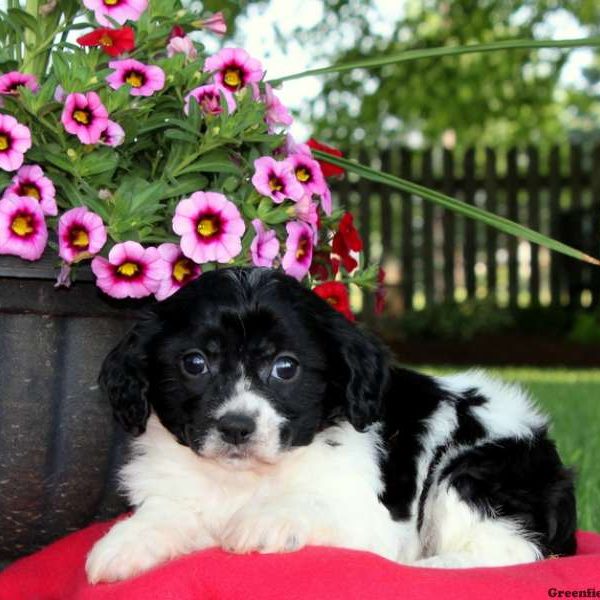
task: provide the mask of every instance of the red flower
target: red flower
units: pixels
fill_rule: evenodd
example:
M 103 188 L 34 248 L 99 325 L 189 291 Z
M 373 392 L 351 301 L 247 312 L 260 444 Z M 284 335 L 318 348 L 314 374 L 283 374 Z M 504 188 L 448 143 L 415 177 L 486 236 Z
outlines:
M 333 147 L 324 144 L 312 138 L 308 140 L 307 145 L 312 149 L 316 149 L 334 156 L 343 157 L 343 153 L 339 150 Z M 322 172 L 325 177 L 330 177 L 344 174 L 345 170 L 342 168 L 334 165 L 325 161 L 322 161 L 317 159 L 317 161 L 321 167 Z
M 342 282 L 330 281 L 315 287 L 313 291 L 320 297 L 326 301 L 336 310 L 342 314 L 351 321 L 355 321 L 355 315 L 351 312 L 348 291 L 346 287 Z
M 333 266 L 331 263 L 331 258 L 329 252 L 323 251 L 316 251 L 313 255 L 313 260 L 310 269 L 310 273 L 315 280 L 322 281 L 326 280 L 330 277 L 328 266 Z
M 133 49 L 135 45 L 135 33 L 133 29 L 127 26 L 119 29 L 101 28 L 96 29 L 90 33 L 79 37 L 76 41 L 82 46 L 100 46 L 105 53 L 113 57 L 118 56 Z
M 377 286 L 375 294 L 375 314 L 381 314 L 385 307 L 385 302 L 386 290 L 384 282 L 385 280 L 385 273 L 384 269 L 380 267 L 378 271 L 377 278 Z
M 342 264 L 347 272 L 352 272 L 356 267 L 358 263 L 351 255 L 350 251 L 360 252 L 363 247 L 363 243 L 359 233 L 353 225 L 353 217 L 351 213 L 346 212 L 339 223 L 338 230 L 334 236 L 332 246 L 332 252 L 338 256 Z M 337 272 L 337 265 L 332 261 L 334 269 L 334 273 Z
M 178 25 L 175 25 L 171 30 L 168 37 L 168 41 L 175 37 L 184 37 L 186 36 L 186 32 L 184 28 Z

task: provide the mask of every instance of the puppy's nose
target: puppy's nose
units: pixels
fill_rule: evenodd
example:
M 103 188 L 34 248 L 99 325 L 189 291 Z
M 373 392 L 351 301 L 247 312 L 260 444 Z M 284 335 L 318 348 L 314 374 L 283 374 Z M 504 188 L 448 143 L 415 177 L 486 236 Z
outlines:
M 219 419 L 216 426 L 224 441 L 232 444 L 239 445 L 248 441 L 252 433 L 255 431 L 256 425 L 253 419 L 245 414 L 237 413 L 227 413 Z

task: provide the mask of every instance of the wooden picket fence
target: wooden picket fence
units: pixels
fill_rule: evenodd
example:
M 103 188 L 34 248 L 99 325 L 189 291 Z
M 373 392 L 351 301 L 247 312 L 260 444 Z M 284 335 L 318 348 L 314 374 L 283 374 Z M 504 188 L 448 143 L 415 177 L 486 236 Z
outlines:
M 388 273 L 387 282 L 390 292 L 390 310 L 395 313 L 440 302 L 487 298 L 502 306 L 555 306 L 590 307 L 600 303 L 600 268 L 596 268 L 502 233 L 488 226 L 460 216 L 413 195 L 394 191 L 385 186 L 358 179 L 351 175 L 334 184 L 334 197 L 341 206 L 352 210 L 364 241 L 366 260 L 380 262 Z M 499 152 L 492 149 L 469 149 L 461 154 L 445 149 L 412 150 L 397 147 L 382 151 L 347 153 L 362 162 L 440 191 L 519 222 L 596 256 L 600 255 L 600 145 L 593 148 L 572 145 L 568 147 L 553 147 L 543 152 L 534 147 Z

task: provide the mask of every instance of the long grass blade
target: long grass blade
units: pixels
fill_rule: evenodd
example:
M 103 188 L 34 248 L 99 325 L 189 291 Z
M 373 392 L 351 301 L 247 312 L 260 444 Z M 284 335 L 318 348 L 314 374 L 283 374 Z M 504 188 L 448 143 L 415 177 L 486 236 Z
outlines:
M 310 76 L 322 75 L 347 71 L 359 68 L 374 68 L 386 65 L 420 59 L 474 53 L 508 50 L 550 48 L 571 48 L 593 46 L 600 46 L 600 36 L 591 36 L 593 37 L 559 40 L 544 39 L 540 40 L 525 39 L 515 40 L 506 40 L 482 44 L 475 44 L 460 46 L 444 46 L 440 47 L 409 50 L 386 56 L 382 56 L 303 71 L 280 77 L 268 82 L 275 86 L 283 82 Z
M 313 149 L 312 153 L 318 159 L 343 168 L 373 182 L 385 184 L 393 188 L 419 196 L 469 218 L 475 219 L 508 234 L 516 236 L 576 259 L 595 265 L 600 266 L 600 260 L 561 242 L 513 221 L 423 186 L 384 172 L 379 171 L 354 161 L 338 157 Z

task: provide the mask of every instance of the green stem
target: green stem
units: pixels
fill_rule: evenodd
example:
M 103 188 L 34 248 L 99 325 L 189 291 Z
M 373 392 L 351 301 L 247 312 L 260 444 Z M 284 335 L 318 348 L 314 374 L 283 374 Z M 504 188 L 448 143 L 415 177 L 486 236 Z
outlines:
M 504 50 L 550 48 L 570 48 L 600 45 L 600 36 L 562 40 L 507 40 L 483 44 L 474 44 L 462 46 L 448 46 L 432 48 L 409 50 L 387 56 L 381 56 L 353 62 L 308 70 L 288 75 L 269 81 L 274 86 L 286 81 L 311 76 L 342 72 L 360 68 L 373 68 L 385 65 L 426 58 L 433 58 L 447 56 Z
M 439 192 L 387 173 L 378 171 L 354 161 L 338 157 L 313 149 L 313 153 L 316 158 L 355 173 L 365 179 L 378 183 L 382 183 L 405 192 L 419 196 L 469 218 L 476 219 L 505 233 L 520 237 L 530 242 L 538 244 L 563 254 L 594 265 L 600 266 L 600 260 L 515 222 Z

